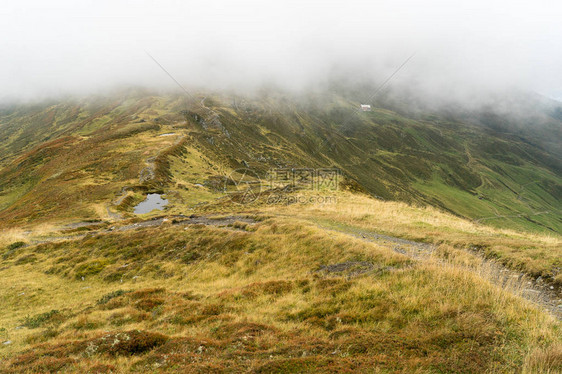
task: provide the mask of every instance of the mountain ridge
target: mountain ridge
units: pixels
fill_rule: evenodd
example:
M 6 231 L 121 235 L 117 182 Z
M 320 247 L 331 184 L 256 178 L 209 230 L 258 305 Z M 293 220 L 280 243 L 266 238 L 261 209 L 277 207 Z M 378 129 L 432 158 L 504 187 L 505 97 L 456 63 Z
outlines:
M 4 196 L 17 193 L 16 185 L 26 179 L 28 188 L 35 188 L 36 182 L 27 183 L 32 176 L 22 174 L 14 157 L 33 163 L 33 156 L 39 168 L 44 168 L 52 157 L 52 168 L 68 157 L 69 150 L 57 145 L 57 138 L 65 136 L 79 154 L 97 153 L 94 157 L 103 158 L 103 152 L 127 153 L 126 168 L 136 170 L 142 161 L 138 154 L 151 151 L 130 145 L 138 140 L 146 146 L 159 141 L 158 134 L 168 131 L 188 134 L 193 147 L 197 147 L 213 166 L 215 177 L 224 177 L 231 170 L 247 166 L 263 175 L 267 169 L 282 167 L 338 167 L 347 178 L 355 181 L 367 193 L 385 199 L 432 205 L 461 216 L 479 221 L 499 221 L 499 227 L 512 227 L 561 233 L 562 167 L 557 152 L 550 153 L 549 149 L 558 149 L 557 134 L 562 131 L 562 122 L 541 111 L 542 117 L 534 115 L 533 129 L 517 133 L 525 119 L 517 121 L 485 111 L 466 120 L 467 114 L 431 112 L 409 117 L 392 110 L 396 106 L 376 107 L 370 112 L 359 112 L 353 101 L 333 94 L 322 94 L 305 101 L 275 93 L 256 98 L 209 94 L 190 102 L 180 95 L 154 96 L 142 91 L 130 93 L 125 97 L 107 97 L 89 101 L 29 107 L 17 107 L 0 112 L 0 158 L 2 163 L 0 187 Z M 2 198 L 0 216 L 17 200 Z M 542 145 L 544 138 L 553 142 L 547 148 Z M 40 173 L 35 177 L 42 181 L 49 176 Z M 117 192 L 124 187 L 122 180 L 117 183 Z M 20 175 L 20 182 L 14 180 L 14 175 Z M 135 171 L 125 177 L 131 180 Z

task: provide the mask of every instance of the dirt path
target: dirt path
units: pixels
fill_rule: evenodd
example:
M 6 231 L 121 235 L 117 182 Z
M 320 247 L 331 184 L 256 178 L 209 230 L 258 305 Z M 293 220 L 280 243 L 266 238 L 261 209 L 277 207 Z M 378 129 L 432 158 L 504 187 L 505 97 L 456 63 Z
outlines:
M 100 232 L 122 231 L 126 231 L 141 228 L 152 227 L 156 227 L 168 222 L 172 225 L 180 225 L 184 226 L 189 225 L 201 225 L 221 227 L 226 227 L 232 225 L 236 222 L 242 222 L 252 224 L 257 222 L 253 219 L 244 216 L 234 215 L 219 217 L 209 216 L 183 216 L 163 217 L 127 225 L 110 228 Z
M 493 206 L 495 216 L 482 217 L 474 220 L 474 222 L 478 223 L 482 223 L 483 221 L 497 219 L 522 218 L 527 218 L 546 214 L 559 213 L 561 212 L 558 210 L 551 211 L 551 210 L 538 211 L 533 208 L 522 196 L 527 191 L 526 186 L 540 182 L 539 180 L 535 180 L 526 183 L 519 186 L 519 189 L 516 193 L 516 199 L 526 206 L 531 212 L 529 213 L 521 213 L 513 212 L 516 214 L 505 215 L 501 215 L 496 208 Z M 548 227 L 546 227 L 552 231 L 555 231 Z
M 170 136 L 177 135 L 177 137 L 173 144 L 169 147 L 163 150 L 160 150 L 157 154 L 147 158 L 145 161 L 146 166 L 139 173 L 139 184 L 153 180 L 155 177 L 156 166 L 155 163 L 156 158 L 164 151 L 179 144 L 186 136 L 185 134 L 168 133 L 170 134 L 163 134 L 158 136 L 164 136 L 162 135 Z M 106 208 L 109 218 L 115 221 L 119 221 L 124 218 L 118 213 L 112 212 L 110 206 L 117 206 L 121 204 L 124 199 L 128 196 L 127 192 L 130 190 L 130 186 L 124 186 L 121 191 L 117 199 L 110 203 Z
M 88 236 L 106 233 L 130 231 L 142 228 L 157 227 L 165 224 L 185 226 L 192 225 L 202 225 L 220 227 L 227 227 L 234 230 L 239 230 L 231 225 L 237 222 L 251 224 L 255 224 L 257 221 L 244 215 L 238 215 L 218 216 L 214 215 L 204 216 L 188 216 L 179 215 L 167 217 L 159 217 L 139 222 L 122 225 L 114 225 L 103 229 L 88 231 L 84 233 L 56 236 L 34 240 L 30 240 L 30 244 L 24 247 L 51 242 L 69 240 L 78 240 Z M 92 223 L 80 222 L 78 223 L 70 224 L 62 227 L 61 229 L 68 230 L 84 227 L 99 225 L 101 222 Z
M 473 268 L 462 266 L 464 269 L 486 279 L 492 283 L 510 293 L 525 299 L 545 310 L 558 319 L 562 321 L 562 295 L 551 286 L 543 282 L 540 278 L 534 279 L 527 276 L 523 273 L 512 270 L 496 262 L 483 258 L 479 253 L 469 252 L 479 258 L 481 262 L 480 266 Z M 393 251 L 407 256 L 417 261 L 432 261 L 444 266 L 460 266 L 462 265 L 452 265 L 435 254 L 436 246 L 429 244 L 412 241 L 390 236 L 367 232 L 354 232 L 319 226 L 324 229 L 348 235 L 367 242 L 371 242 L 388 248 Z
M 152 156 L 147 159 L 146 160 L 145 162 L 147 166 L 140 171 L 139 176 L 139 183 L 143 183 L 151 180 L 155 178 L 155 163 L 154 163 L 157 156 Z
M 551 212 L 550 210 L 538 211 L 533 208 L 528 202 L 523 199 L 522 195 L 527 191 L 526 187 L 532 184 L 539 183 L 541 180 L 535 180 L 523 184 L 519 186 L 519 190 L 517 192 L 513 191 L 516 195 L 517 200 L 526 206 L 531 212 L 529 213 L 520 213 L 514 212 L 514 214 L 503 215 L 499 213 L 497 209 L 492 205 L 490 206 L 493 208 L 495 216 L 482 217 L 474 220 L 474 222 L 478 223 L 482 223 L 484 221 L 498 219 L 521 218 L 526 218 L 548 214 L 555 213 L 558 211 Z M 472 155 L 470 151 L 468 146 L 468 142 L 465 142 L 464 145 L 465 149 L 465 153 L 467 157 L 467 166 L 472 169 L 476 169 L 475 165 L 478 164 L 476 160 Z M 484 179 L 482 179 L 482 184 L 476 188 L 477 192 L 481 187 L 483 187 L 485 183 Z M 484 176 L 481 178 L 485 178 Z
M 145 162 L 147 166 L 140 171 L 139 176 L 139 183 L 143 183 L 151 180 L 155 178 L 155 172 L 156 168 L 155 161 L 160 154 L 164 151 L 179 144 L 185 137 L 185 134 L 179 135 L 171 146 L 165 149 L 159 151 L 157 154 L 146 159 Z
M 408 240 L 396 237 L 359 230 L 351 230 L 337 229 L 316 223 L 321 229 L 351 236 L 366 242 L 375 243 L 397 253 L 407 256 L 416 261 L 425 262 L 430 262 L 444 266 L 459 267 L 489 281 L 493 284 L 514 295 L 526 299 L 562 321 L 562 294 L 540 279 L 533 279 L 520 272 L 509 269 L 499 263 L 483 258 L 479 253 L 469 252 L 473 255 L 478 257 L 481 262 L 479 266 L 471 267 L 452 264 L 437 255 L 435 245 Z M 161 217 L 124 225 L 118 225 L 77 235 L 52 237 L 44 240 L 33 241 L 31 245 L 63 240 L 76 240 L 81 239 L 88 235 L 94 235 L 115 232 L 121 232 L 159 226 L 165 224 L 185 226 L 192 225 L 203 225 L 228 228 L 233 230 L 237 230 L 233 225 L 236 221 L 254 225 L 257 221 L 245 215 L 236 215 L 218 216 L 214 215 L 200 216 L 179 216 Z M 81 224 L 77 227 L 87 226 Z

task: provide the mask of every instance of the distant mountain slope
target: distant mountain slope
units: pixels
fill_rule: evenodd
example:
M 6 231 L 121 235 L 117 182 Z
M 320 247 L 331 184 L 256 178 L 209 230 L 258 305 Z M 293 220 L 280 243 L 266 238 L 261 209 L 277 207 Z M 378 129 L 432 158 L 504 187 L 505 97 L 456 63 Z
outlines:
M 562 132 L 561 109 L 550 103 L 537 105 L 527 101 L 532 113 L 521 104 L 517 107 L 528 116 L 514 115 L 493 108 L 465 111 L 459 109 L 410 111 L 407 104 L 380 100 L 371 112 L 357 112 L 358 103 L 336 95 L 308 95 L 305 99 L 270 93 L 255 98 L 218 95 L 200 96 L 195 103 L 182 96 L 157 96 L 144 92 L 130 92 L 120 97 L 5 108 L 0 111 L 0 220 L 14 223 L 36 219 L 103 219 L 107 208 L 126 190 L 130 191 L 129 203 L 140 197 L 137 193 L 158 189 L 169 194 L 172 205 L 182 209 L 221 196 L 212 184 L 234 169 L 248 167 L 263 175 L 271 168 L 338 167 L 348 179 L 357 181 L 357 188 L 380 198 L 432 205 L 464 217 L 503 227 L 562 233 L 562 171 L 561 154 Z M 157 176 L 149 180 L 138 180 L 142 170 L 151 166 L 151 157 Z M 119 207 L 127 214 L 131 204 Z

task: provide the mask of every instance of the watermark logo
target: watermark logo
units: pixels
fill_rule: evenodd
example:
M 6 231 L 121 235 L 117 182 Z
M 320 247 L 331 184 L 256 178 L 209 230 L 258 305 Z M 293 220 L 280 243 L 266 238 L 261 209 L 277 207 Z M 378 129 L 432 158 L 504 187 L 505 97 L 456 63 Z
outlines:
M 280 205 L 303 204 L 332 204 L 337 203 L 337 197 L 328 195 L 313 195 L 309 196 L 305 195 L 273 194 L 267 196 L 266 203 L 269 205 Z
M 261 179 L 257 173 L 250 169 L 236 169 L 229 174 L 225 180 L 224 187 L 224 191 L 232 201 L 241 204 L 248 204 L 257 200 L 261 193 L 263 184 Z
M 333 168 L 280 168 L 276 169 L 271 169 L 268 174 L 269 189 L 291 187 L 311 191 L 335 191 L 338 189 L 339 177 L 340 174 L 339 169 Z

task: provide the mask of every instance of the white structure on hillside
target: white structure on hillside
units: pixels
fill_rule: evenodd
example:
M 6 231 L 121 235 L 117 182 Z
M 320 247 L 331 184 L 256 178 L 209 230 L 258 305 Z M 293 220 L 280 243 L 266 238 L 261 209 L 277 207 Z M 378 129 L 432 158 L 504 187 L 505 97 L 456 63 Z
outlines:
M 362 104 L 360 106 L 362 111 L 371 111 L 371 107 L 370 105 Z

